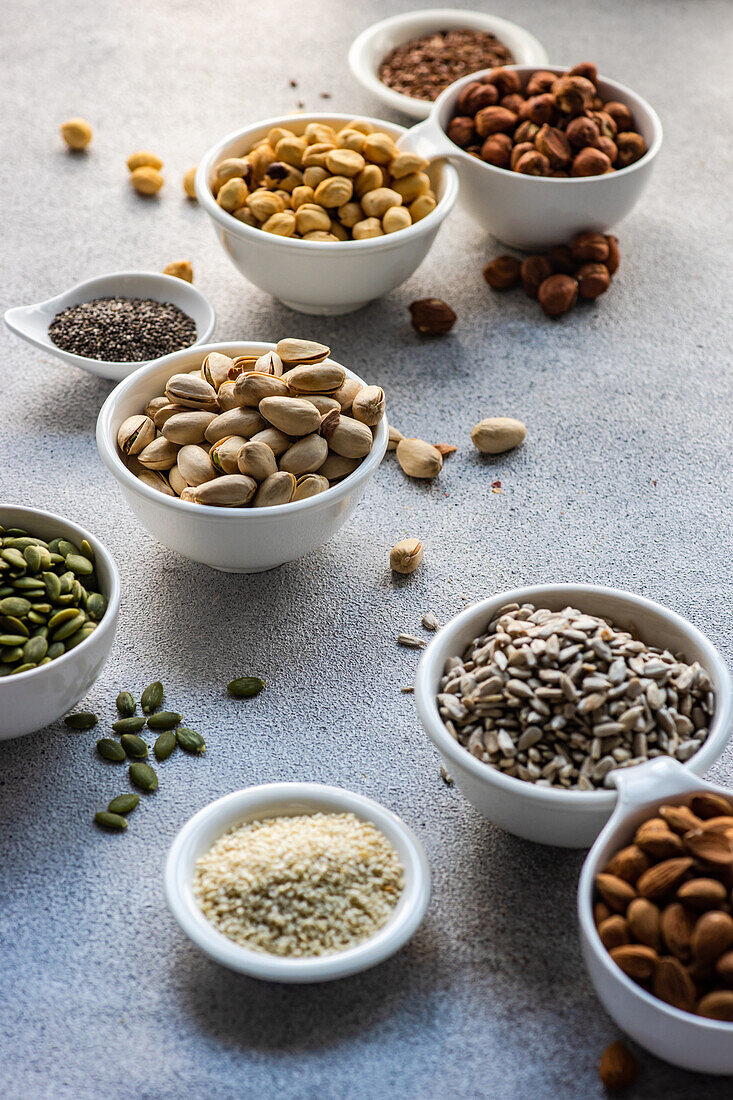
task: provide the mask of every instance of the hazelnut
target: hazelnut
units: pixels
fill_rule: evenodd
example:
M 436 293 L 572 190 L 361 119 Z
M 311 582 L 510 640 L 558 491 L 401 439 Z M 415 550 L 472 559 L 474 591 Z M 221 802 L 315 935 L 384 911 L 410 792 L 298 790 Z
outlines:
M 539 130 L 539 126 L 528 120 L 520 123 L 513 135 L 513 139 L 516 144 L 527 142 L 533 142 L 535 137 Z
M 613 119 L 618 131 L 623 132 L 631 131 L 633 126 L 633 118 L 630 110 L 625 104 L 615 101 L 609 101 L 603 105 L 602 110 Z
M 565 131 L 567 137 L 570 143 L 574 148 L 579 149 L 586 147 L 597 147 L 600 134 L 598 127 L 592 119 L 584 116 L 578 116 L 569 122 Z
M 616 237 L 611 235 L 605 235 L 609 250 L 608 255 L 604 262 L 612 276 L 617 271 L 620 263 L 620 255 L 618 241 Z
M 554 274 L 544 280 L 539 288 L 537 296 L 541 306 L 547 316 L 554 317 L 561 315 L 571 309 L 577 300 L 578 294 L 578 281 L 571 276 L 563 274 Z
M 515 287 L 520 280 L 522 266 L 519 260 L 512 256 L 504 255 L 497 257 L 488 263 L 483 270 L 484 277 L 489 286 L 496 290 L 506 290 Z
M 456 315 L 450 306 L 442 300 L 434 298 L 428 298 L 415 301 L 409 307 L 412 324 L 416 331 L 425 335 L 441 335 L 447 333 L 453 326 L 456 320 Z
M 580 114 L 589 107 L 591 102 L 595 95 L 595 87 L 590 81 L 581 76 L 563 76 L 556 80 L 552 86 L 551 91 L 559 108 L 563 113 L 575 116 Z
M 615 122 L 611 115 L 602 110 L 590 112 L 589 117 L 596 123 L 600 135 L 614 139 L 617 132 L 617 127 Z
M 544 255 L 536 254 L 528 257 L 521 263 L 521 279 L 525 291 L 530 297 L 537 298 L 539 286 L 553 274 L 552 266 L 549 261 Z
M 494 133 L 513 131 L 518 120 L 516 113 L 499 106 L 490 106 L 479 111 L 474 120 L 475 127 L 480 137 L 484 138 Z
M 482 145 L 481 150 L 481 158 L 485 161 L 499 168 L 510 168 L 510 158 L 512 154 L 512 143 L 511 138 L 506 134 L 502 133 L 498 133 L 489 136 Z
M 465 116 L 456 116 L 449 123 L 447 129 L 447 136 L 456 144 L 460 147 L 465 148 L 471 144 L 474 136 L 474 128 L 473 119 Z
M 573 67 L 564 75 L 571 76 L 579 76 L 583 77 L 595 85 L 597 82 L 598 74 L 597 65 L 589 62 L 584 62 Z
M 551 72 L 542 70 L 538 70 L 530 76 L 525 89 L 526 96 L 535 96 L 549 91 L 557 79 L 557 75 Z
M 577 266 L 572 254 L 570 247 L 563 245 L 551 249 L 546 253 L 546 257 L 552 267 L 554 273 L 573 275 Z
M 583 232 L 576 235 L 570 243 L 572 255 L 576 260 L 584 262 L 603 263 L 609 255 L 609 241 L 603 234 L 592 232 Z
M 519 75 L 515 71 L 500 67 L 492 70 L 484 79 L 486 83 L 495 86 L 500 96 L 505 96 L 513 93 L 517 93 L 521 92 L 521 83 Z
M 499 98 L 499 94 L 497 90 L 493 85 L 489 85 L 482 83 L 478 83 L 472 90 L 467 99 L 466 113 L 473 116 L 480 110 L 488 106 L 497 105 Z
M 524 107 L 525 117 L 535 124 L 540 125 L 553 122 L 557 114 L 557 106 L 554 97 L 549 93 L 543 93 L 527 100 Z
M 605 174 L 612 166 L 608 157 L 598 149 L 590 147 L 584 147 L 575 157 L 572 164 L 571 175 L 575 177 L 592 176 Z
M 582 298 L 591 300 L 597 298 L 608 290 L 611 280 L 611 276 L 607 267 L 602 263 L 588 263 L 582 265 L 578 270 L 576 275 L 579 293 Z
M 516 171 L 518 162 L 525 153 L 536 150 L 535 149 L 533 142 L 526 141 L 516 144 L 511 151 L 510 166 L 511 170 Z
M 550 163 L 546 156 L 536 150 L 526 152 L 516 161 L 515 171 L 521 174 L 540 176 L 545 176 L 549 174 L 550 170 Z
M 534 145 L 548 160 L 552 168 L 561 168 L 569 164 L 572 158 L 571 146 L 565 134 L 560 130 L 545 124 L 541 128 L 535 138 Z
M 512 93 L 501 98 L 500 103 L 501 106 L 518 114 L 523 107 L 525 102 L 524 97 L 519 93 Z M 491 88 L 491 85 L 486 86 Z
M 609 160 L 613 166 L 617 160 L 618 152 L 618 148 L 614 141 L 610 138 L 601 135 L 598 140 L 598 147 L 609 159 Z
M 473 81 L 464 86 L 456 101 L 456 114 L 459 116 L 470 114 L 469 105 L 469 99 L 472 91 L 483 86 L 477 81 Z
M 622 132 L 617 135 L 616 140 L 616 145 L 618 150 L 617 165 L 620 169 L 626 167 L 640 159 L 646 152 L 646 147 L 644 139 L 640 134 L 632 132 Z

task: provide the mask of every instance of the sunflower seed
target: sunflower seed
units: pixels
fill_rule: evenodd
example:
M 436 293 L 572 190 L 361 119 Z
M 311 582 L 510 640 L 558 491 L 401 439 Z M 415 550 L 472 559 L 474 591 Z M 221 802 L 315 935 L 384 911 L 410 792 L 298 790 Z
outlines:
M 402 646 L 410 648 L 424 648 L 428 643 L 424 640 L 410 634 L 404 633 L 400 633 L 397 637 L 397 643 Z

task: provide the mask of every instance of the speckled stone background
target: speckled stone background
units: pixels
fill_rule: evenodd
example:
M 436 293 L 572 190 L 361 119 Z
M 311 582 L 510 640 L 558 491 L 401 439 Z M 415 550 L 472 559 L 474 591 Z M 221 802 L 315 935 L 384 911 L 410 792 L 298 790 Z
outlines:
M 439 778 L 439 762 L 399 686 L 411 683 L 417 655 L 394 644 L 398 630 L 416 630 L 427 607 L 444 621 L 472 600 L 521 582 L 580 580 L 626 587 L 659 600 L 703 627 L 731 660 L 731 321 L 731 6 L 723 0 L 497 1 L 486 6 L 531 28 L 560 63 L 588 59 L 648 97 L 661 113 L 667 137 L 651 187 L 619 233 L 623 264 L 607 298 L 552 325 L 524 295 L 493 296 L 480 271 L 497 249 L 457 208 L 422 268 L 402 288 L 356 315 L 329 319 L 297 316 L 243 281 L 225 259 L 203 213 L 181 197 L 181 175 L 217 137 L 245 123 L 305 106 L 377 114 L 383 109 L 349 77 L 345 52 L 357 31 L 411 2 L 130 0 L 126 2 L 5 0 L 2 37 L 2 307 L 42 299 L 88 276 L 121 268 L 158 268 L 185 255 L 218 311 L 217 337 L 267 339 L 296 334 L 329 342 L 336 356 L 387 390 L 391 420 L 407 434 L 459 445 L 433 485 L 410 483 L 386 460 L 341 536 L 308 559 L 256 577 L 221 575 L 165 551 L 137 526 L 97 455 L 93 426 L 111 387 L 1 333 L 0 499 L 57 510 L 93 530 L 114 553 L 123 579 L 123 608 L 111 659 L 83 704 L 111 720 L 116 692 L 162 678 L 168 698 L 209 741 L 204 760 L 176 756 L 160 768 L 160 791 L 136 811 L 126 837 L 100 835 L 91 814 L 127 785 L 124 775 L 94 758 L 95 733 L 70 733 L 61 724 L 0 747 L 0 997 L 0 1093 L 9 1100 L 304 1098 L 483 1097 L 500 1100 L 600 1097 L 596 1060 L 618 1031 L 598 1004 L 583 970 L 576 933 L 574 892 L 583 854 L 535 846 L 496 830 Z M 404 817 L 427 846 L 435 891 L 425 924 L 405 950 L 371 973 L 329 986 L 283 989 L 238 977 L 203 958 L 182 935 L 163 904 L 162 869 L 173 836 L 195 809 L 241 785 L 291 779 L 333 782 L 373 796 Z M 641 1074 L 633 1098 L 730 1097 L 730 1082 L 685 1074 L 640 1051 Z M 488 414 L 518 415 L 530 428 L 524 448 L 494 461 L 478 457 L 467 438 L 472 423 Z M 426 294 L 446 297 L 460 317 L 448 339 L 417 339 L 407 321 L 407 303 Z M 141 146 L 165 159 L 166 186 L 158 199 L 143 201 L 128 187 L 125 157 Z M 388 547 L 408 533 L 425 539 L 425 567 L 403 583 L 386 568 Z M 57 124 L 76 113 L 90 118 L 95 138 L 87 156 L 65 154 Z M 228 702 L 221 688 L 236 673 L 265 675 L 269 689 L 250 703 Z M 728 750 L 710 774 L 733 783 L 733 751 Z

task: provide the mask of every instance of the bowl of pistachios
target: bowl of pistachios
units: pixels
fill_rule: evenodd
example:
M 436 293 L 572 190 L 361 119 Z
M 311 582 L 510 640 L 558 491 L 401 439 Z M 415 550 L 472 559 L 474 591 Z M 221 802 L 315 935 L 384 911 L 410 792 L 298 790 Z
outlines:
M 0 505 L 0 719 L 0 741 L 32 733 L 57 720 L 86 694 L 107 659 L 115 633 L 120 601 L 120 580 L 114 560 L 97 538 L 70 520 L 48 512 L 21 506 Z
M 275 343 L 247 342 L 210 344 L 176 353 L 140 369 L 117 386 L 101 409 L 96 427 L 99 453 L 137 519 L 159 542 L 191 559 L 221 570 L 247 573 L 268 570 L 309 553 L 329 540 L 350 516 L 385 453 L 388 439 L 384 392 L 330 358 L 330 348 L 314 341 L 287 338 Z

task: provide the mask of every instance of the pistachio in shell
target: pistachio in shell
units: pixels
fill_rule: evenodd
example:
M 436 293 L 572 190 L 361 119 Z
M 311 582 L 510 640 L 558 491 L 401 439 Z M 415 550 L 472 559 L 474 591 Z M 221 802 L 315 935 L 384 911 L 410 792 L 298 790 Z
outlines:
M 285 366 L 289 367 L 304 364 L 318 363 L 330 356 L 330 348 L 325 345 L 316 342 L 294 338 L 288 338 L 279 341 L 276 347 L 276 351 Z

